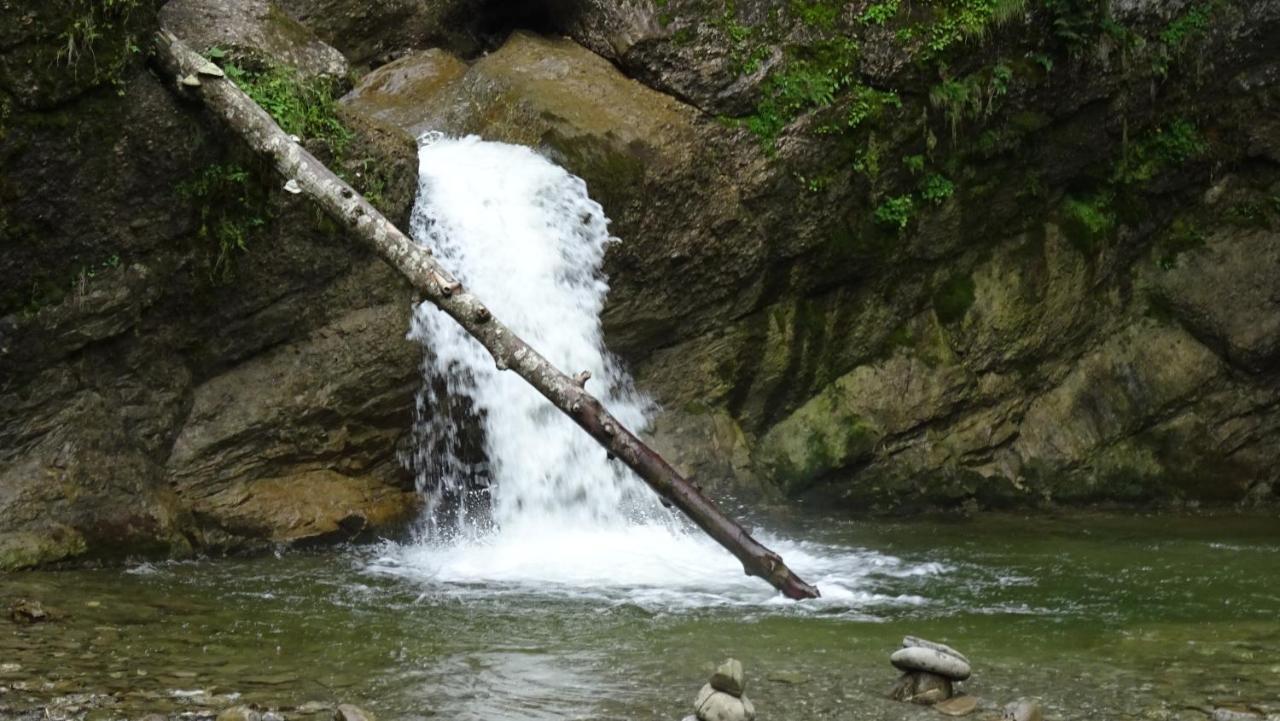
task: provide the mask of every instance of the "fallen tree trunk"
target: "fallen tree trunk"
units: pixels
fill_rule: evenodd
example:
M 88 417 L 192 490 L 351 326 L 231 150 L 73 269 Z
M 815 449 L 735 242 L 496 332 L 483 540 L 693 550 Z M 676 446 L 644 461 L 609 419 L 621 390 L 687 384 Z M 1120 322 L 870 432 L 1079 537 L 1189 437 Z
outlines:
M 302 193 L 399 271 L 430 301 L 453 318 L 489 351 L 498 367 L 516 372 L 616 457 L 633 469 L 651 488 L 678 508 L 742 562 L 747 573 L 764 579 L 791 599 L 817 598 L 819 590 L 795 576 L 778 555 L 761 544 L 717 507 L 661 457 L 619 422 L 584 388 L 586 377 L 572 378 L 560 371 L 505 326 L 433 258 L 429 250 L 404 235 L 355 190 L 304 149 L 298 141 L 282 131 L 269 114 L 244 93 L 215 66 L 168 31 L 158 32 L 155 45 L 158 63 L 181 91 L 198 99 L 253 151 L 271 160 L 291 189 Z

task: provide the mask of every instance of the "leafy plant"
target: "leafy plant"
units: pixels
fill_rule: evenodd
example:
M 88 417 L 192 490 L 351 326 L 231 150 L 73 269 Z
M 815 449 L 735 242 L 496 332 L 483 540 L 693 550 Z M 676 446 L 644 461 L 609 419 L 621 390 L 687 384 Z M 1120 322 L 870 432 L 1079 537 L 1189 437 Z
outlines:
M 796 51 L 782 70 L 770 76 L 764 86 L 765 96 L 759 103 L 755 113 L 744 120 L 745 126 L 758 136 L 766 147 L 772 147 L 781 131 L 801 113 L 810 109 L 830 106 L 835 100 L 837 92 L 851 83 L 857 56 L 857 43 L 850 38 L 842 38 L 821 42 Z
M 1112 173 L 1112 181 L 1122 184 L 1131 184 L 1149 181 L 1160 172 L 1180 165 L 1201 155 L 1208 150 L 1208 145 L 1193 122 L 1185 118 L 1178 118 L 1163 126 L 1157 128 L 1136 142 L 1128 144 L 1123 150 L 1121 157 Z
M 926 59 L 936 58 L 961 41 L 971 38 L 984 36 L 991 28 L 1010 21 L 1025 9 L 1028 0 L 949 0 L 942 4 L 932 23 L 924 28 Z
M 224 69 L 229 77 L 256 102 L 271 114 L 285 132 L 306 139 L 318 139 L 324 142 L 336 157 L 340 156 L 353 134 L 338 118 L 334 82 L 326 77 L 303 79 L 294 68 L 273 65 L 262 70 L 247 70 L 233 63 L 225 63 Z
M 888 107 L 901 108 L 901 99 L 894 91 L 882 91 L 862 85 L 855 85 L 851 91 L 847 109 L 845 113 L 845 126 L 849 129 L 855 129 L 866 120 L 877 117 Z
M 927 176 L 921 185 L 920 192 L 922 199 L 937 205 L 941 205 L 954 194 L 955 190 L 954 184 L 944 176 L 935 173 Z
M 885 0 L 882 2 L 874 3 L 867 7 L 858 20 L 865 25 L 884 25 L 898 13 L 900 5 L 900 0 Z
M 900 232 L 906 228 L 914 214 L 915 204 L 910 195 L 901 195 L 887 199 L 878 206 L 874 212 L 874 217 L 877 223 Z
M 841 11 L 841 4 L 825 0 L 791 0 L 790 7 L 793 14 L 804 24 L 818 29 L 829 30 L 833 29 Z
M 229 281 L 231 277 L 235 254 L 247 252 L 251 237 L 269 222 L 266 191 L 249 170 L 237 163 L 214 165 L 207 167 L 195 177 L 179 185 L 177 191 L 180 196 L 194 201 L 198 214 L 197 236 L 213 243 L 214 259 L 208 275 L 215 280 Z
M 1096 196 L 1083 198 L 1067 197 L 1061 207 L 1062 225 L 1064 233 L 1071 244 L 1083 253 L 1090 253 L 1097 248 L 1098 244 L 1111 233 L 1117 223 L 1107 196 Z
M 95 82 L 107 81 L 121 89 L 121 76 L 130 55 L 139 53 L 138 41 L 130 22 L 135 11 L 143 4 L 143 0 L 69 0 L 70 22 L 58 36 L 57 61 L 72 70 L 73 76 L 78 77 L 86 57 L 91 62 L 92 78 Z

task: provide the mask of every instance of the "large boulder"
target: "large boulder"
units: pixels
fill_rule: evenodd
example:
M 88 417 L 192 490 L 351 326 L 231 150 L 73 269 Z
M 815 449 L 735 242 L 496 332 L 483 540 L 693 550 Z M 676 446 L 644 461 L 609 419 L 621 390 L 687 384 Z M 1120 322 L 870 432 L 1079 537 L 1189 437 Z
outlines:
M 355 66 L 382 64 L 415 50 L 431 46 L 444 46 L 455 52 L 472 53 L 481 47 L 478 23 L 482 18 L 485 3 L 480 0 L 382 0 L 378 2 L 352 2 L 348 0 L 278 0 L 278 6 L 340 51 Z
M 243 52 L 294 68 L 303 76 L 329 76 L 335 78 L 345 78 L 349 67 L 345 57 L 269 0 L 222 0 L 210 3 L 197 0 L 169 0 L 160 11 L 160 22 L 198 51 L 216 48 Z
M 416 494 L 392 452 L 413 421 L 404 399 L 412 397 L 420 382 L 420 346 L 404 339 L 405 306 L 403 302 L 352 311 L 304 338 L 258 355 L 195 387 L 183 428 L 174 441 L 166 468 L 177 495 L 201 520 L 207 536 L 289 541 L 357 534 L 372 527 L 387 527 L 406 520 L 417 510 Z

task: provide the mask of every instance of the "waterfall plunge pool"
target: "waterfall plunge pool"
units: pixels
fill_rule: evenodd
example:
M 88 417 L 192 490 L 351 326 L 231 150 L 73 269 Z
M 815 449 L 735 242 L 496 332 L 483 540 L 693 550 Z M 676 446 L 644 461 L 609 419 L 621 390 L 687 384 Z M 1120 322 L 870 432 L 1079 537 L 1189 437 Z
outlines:
M 674 721 L 689 713 L 693 695 L 719 660 L 734 655 L 746 664 L 749 692 L 763 720 L 926 719 L 939 715 L 882 698 L 896 674 L 886 659 L 905 633 L 951 642 L 974 660 L 974 678 L 962 685 L 971 694 L 1001 702 L 1024 696 L 1041 697 L 1050 719 L 1206 719 L 1198 707 L 1232 706 L 1280 713 L 1280 524 L 1274 516 L 1116 516 L 1091 514 L 1051 518 L 986 515 L 963 521 L 861 522 L 794 517 L 779 538 L 805 538 L 807 551 L 828 575 L 857 580 L 861 594 L 810 604 L 777 600 L 762 583 L 710 573 L 703 587 L 654 586 L 647 577 L 534 580 L 518 571 L 487 581 L 468 576 L 446 549 L 386 545 L 258 558 L 139 564 L 129 568 L 16 574 L 6 577 L 1 599 L 33 598 L 66 612 L 56 623 L 0 627 L 0 718 L 43 718 L 44 707 L 73 718 L 136 719 L 149 712 L 174 714 L 204 711 L 228 698 L 282 709 L 286 718 L 312 718 L 290 710 L 310 701 L 357 703 L 388 720 L 624 719 Z

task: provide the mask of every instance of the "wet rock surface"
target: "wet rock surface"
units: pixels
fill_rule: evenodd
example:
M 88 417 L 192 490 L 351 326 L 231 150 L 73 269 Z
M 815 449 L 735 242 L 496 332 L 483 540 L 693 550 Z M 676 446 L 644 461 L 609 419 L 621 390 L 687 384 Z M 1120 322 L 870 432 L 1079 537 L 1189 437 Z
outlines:
M 302 74 L 308 76 L 326 75 L 337 79 L 345 76 L 349 68 L 347 60 L 339 51 L 327 44 L 268 0 L 220 0 L 214 3 L 191 0 L 169 0 L 160 11 L 159 20 L 163 26 L 173 31 L 200 53 L 210 48 L 241 51 L 295 68 Z
M 0 235 L 6 251 L 0 267 L 7 277 L 0 315 L 0 571 L 78 559 L 132 555 L 185 556 L 196 550 L 231 550 L 271 540 L 338 540 L 392 529 L 417 506 L 394 459 L 395 443 L 408 427 L 419 351 L 402 339 L 409 322 L 408 288 L 381 264 L 276 190 L 251 212 L 260 228 L 247 241 L 247 252 L 220 250 L 188 189 L 208 170 L 244 163 L 203 118 L 144 68 L 140 54 L 54 109 L 42 109 L 43 91 L 0 77 L 0 102 L 6 109 L 0 178 Z M 217 45 L 235 39 L 282 62 L 300 62 L 308 72 L 346 72 L 343 58 L 296 23 L 277 33 L 265 25 L 278 13 L 264 3 L 174 4 L 165 7 L 172 29 Z M 383 195 L 389 213 L 403 222 L 417 186 L 413 139 L 352 116 L 355 135 L 346 153 L 353 173 L 371 158 L 388 178 Z M 54 24 L 23 23 L 30 44 L 75 18 L 30 11 Z M 221 479 L 188 494 L 172 481 L 204 470 Z M 266 406 L 266 399 L 312 416 L 312 424 L 296 427 Z M 233 397 L 242 405 L 215 418 L 200 410 Z M 154 8 L 138 6 L 129 23 L 158 22 Z M 294 378 L 301 396 L 282 396 L 285 378 Z M 72 79 L 77 68 L 54 64 L 49 72 Z
M 424 54 L 422 77 L 389 94 L 375 88 L 387 80 L 372 74 L 350 99 L 395 115 L 404 127 L 466 133 L 536 146 L 587 180 L 624 242 L 610 250 L 607 265 L 613 288 L 604 318 L 611 345 L 633 363 L 639 383 L 664 404 L 654 430 L 656 444 L 705 487 L 767 497 L 776 490 L 817 503 L 886 511 L 1039 504 L 1047 502 L 1204 503 L 1274 500 L 1267 438 L 1278 421 L 1264 407 L 1274 398 L 1267 370 L 1277 306 L 1265 289 L 1279 266 L 1267 260 L 1274 219 L 1264 200 L 1279 179 L 1273 166 L 1242 158 L 1246 170 L 1224 182 L 1204 173 L 1210 155 L 1236 156 L 1238 145 L 1214 145 L 1138 191 L 1151 222 L 1111 227 L 1101 245 L 1085 247 L 1073 214 L 1081 207 L 1071 184 L 1102 188 L 1095 167 L 1115 167 L 1125 152 L 1108 125 L 1101 133 L 1088 102 L 1133 97 L 1113 64 L 1091 57 L 1048 85 L 1028 76 L 1007 110 L 986 125 L 997 133 L 1016 117 L 1034 124 L 1020 133 L 1037 141 L 978 153 L 953 138 L 951 150 L 976 188 L 929 206 L 897 233 L 876 226 L 856 177 L 802 184 L 837 150 L 802 118 L 787 129 L 773 154 L 733 123 L 712 123 L 692 110 L 750 115 L 784 58 L 757 54 L 755 76 L 725 56 L 733 30 L 776 33 L 763 49 L 804 45 L 805 20 L 784 14 L 773 20 L 763 3 L 739 3 L 729 18 L 710 18 L 694 4 L 676 2 L 663 11 L 591 2 L 561 17 L 563 32 L 679 102 L 649 93 L 573 44 L 518 33 L 450 82 Z M 1270 103 L 1266 83 L 1228 98 L 1186 77 L 1165 89 L 1189 119 L 1208 103 L 1220 109 L 1201 129 L 1227 135 L 1255 132 L 1254 102 Z M 865 44 L 862 73 L 906 99 L 932 82 L 909 72 L 912 49 L 858 29 Z M 1206 43 L 1228 43 L 1278 23 L 1273 3 L 1250 9 L 1252 26 L 1227 11 Z M 1266 61 L 1266 42 L 1231 55 L 1213 73 L 1250 75 Z M 1146 9 L 1128 9 L 1123 21 L 1147 34 L 1171 15 Z M 1036 198 L 1016 196 L 1030 168 L 1045 168 L 1052 187 Z M 1171 115 L 1132 107 L 1132 120 L 1158 136 Z M 872 138 L 910 155 L 911 141 L 887 131 Z M 1185 239 L 1192 228 L 1217 228 L 1200 247 Z M 1225 219 L 1252 207 L 1258 227 Z M 396 106 L 425 107 L 416 119 Z M 922 134 L 946 133 L 925 120 Z M 975 62 L 999 62 L 975 51 Z
M 949 56 L 945 77 L 921 71 L 921 45 L 844 11 L 823 22 L 768 2 L 737 2 L 727 15 L 695 2 L 546 5 L 298 0 L 173 3 L 100 18 L 104 36 L 70 58 L 59 41 L 77 19 L 64 5 L 19 1 L 0 34 L 0 201 L 5 283 L 0 332 L 0 568 L 24 567 L 122 551 L 175 556 L 266 539 L 343 538 L 411 512 L 391 458 L 412 397 L 402 392 L 415 367 L 392 318 L 408 296 L 395 276 L 274 190 L 272 231 L 239 260 L 234 284 L 208 282 L 216 259 L 191 201 L 174 195 L 202 169 L 230 163 L 226 140 L 149 73 L 123 40 L 143 38 L 164 19 L 199 44 L 243 48 L 316 74 L 376 66 L 349 100 L 352 118 L 378 116 L 402 128 L 468 133 L 536 146 L 586 180 L 622 239 L 606 259 L 613 291 L 604 315 L 608 339 L 662 406 L 654 443 L 710 492 L 801 499 L 824 507 L 892 512 L 1062 503 L 1219 504 L 1277 501 L 1277 311 L 1275 85 L 1277 2 L 1223 3 L 1181 55 L 1157 56 L 1164 32 L 1187 8 L 1167 3 L 1121 5 L 1114 20 L 1135 38 L 1132 57 L 1074 51 L 1038 6 Z M 751 131 L 791 62 L 813 49 L 812 37 L 837 31 L 860 42 L 849 86 L 895 93 L 900 106 L 845 132 L 823 132 L 832 110 L 819 104 L 796 112 L 768 143 Z M 302 393 L 287 427 L 228 379 L 263 384 L 261 397 L 277 399 L 271 367 L 333 388 Z M 414 192 L 412 142 L 401 137 L 359 157 L 398 170 L 388 201 L 403 222 Z M 295 498 L 280 515 L 257 505 L 297 478 L 334 491 L 334 504 Z M 961 81 L 987 84 L 981 118 L 929 98 Z M 365 349 L 383 332 L 390 352 L 365 359 L 324 352 L 323 328 Z M 898 227 L 876 218 L 888 200 L 908 197 L 914 210 Z M 927 200 L 922 185 L 937 174 L 952 190 Z M 361 334 L 348 326 L 371 308 L 384 315 Z M 291 366 L 283 347 L 297 352 L 310 367 Z M 234 399 L 245 412 L 212 417 Z M 991 79 L 1009 72 L 998 98 Z
M 974 712 L 978 707 L 978 701 L 975 697 L 967 695 L 958 695 L 949 699 L 939 702 L 933 706 L 934 710 L 945 715 L 954 717 L 965 716 Z

